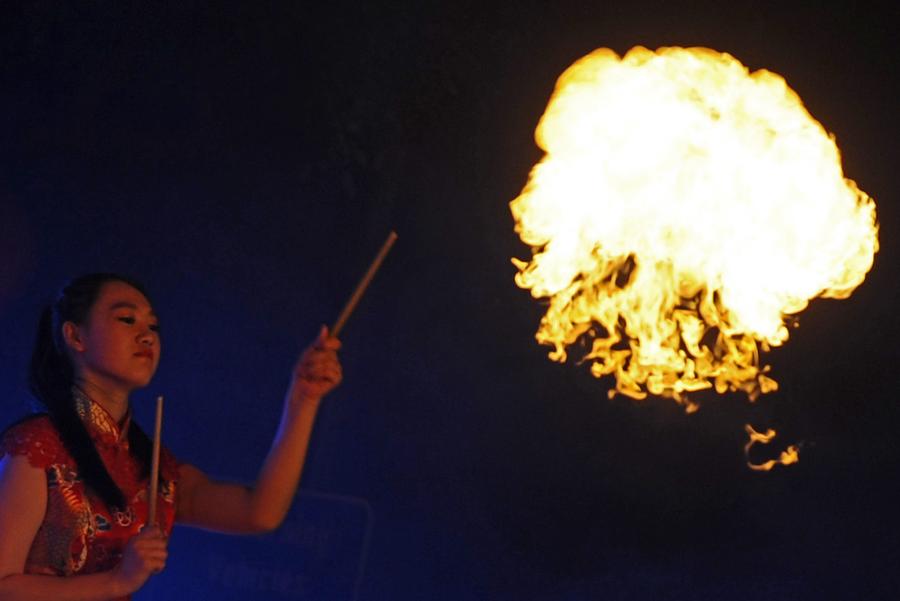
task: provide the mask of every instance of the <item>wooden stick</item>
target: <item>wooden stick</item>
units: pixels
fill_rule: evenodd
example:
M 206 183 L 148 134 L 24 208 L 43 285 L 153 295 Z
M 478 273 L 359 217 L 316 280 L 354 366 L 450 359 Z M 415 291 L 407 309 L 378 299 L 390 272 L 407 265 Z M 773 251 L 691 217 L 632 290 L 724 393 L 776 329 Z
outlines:
M 340 333 L 349 317 L 360 300 L 369 284 L 374 277 L 381 264 L 397 238 L 397 234 L 392 230 L 365 274 L 359 283 L 334 324 L 328 333 L 332 337 L 337 337 Z
M 159 461 L 163 404 L 163 397 L 159 396 L 157 400 L 153 444 L 151 469 L 149 491 L 149 507 L 147 527 L 153 527 L 156 523 L 156 516 L 159 473 Z

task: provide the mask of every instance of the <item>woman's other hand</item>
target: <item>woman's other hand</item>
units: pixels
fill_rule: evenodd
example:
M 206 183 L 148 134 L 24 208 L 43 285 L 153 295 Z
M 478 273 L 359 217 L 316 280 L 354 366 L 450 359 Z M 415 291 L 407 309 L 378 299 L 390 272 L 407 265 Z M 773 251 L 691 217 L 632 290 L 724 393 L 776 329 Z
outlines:
M 165 567 L 167 556 L 167 539 L 158 527 L 146 528 L 128 542 L 121 561 L 113 572 L 113 576 L 123 589 L 125 594 L 130 594 L 141 588 L 151 575 L 161 572 Z

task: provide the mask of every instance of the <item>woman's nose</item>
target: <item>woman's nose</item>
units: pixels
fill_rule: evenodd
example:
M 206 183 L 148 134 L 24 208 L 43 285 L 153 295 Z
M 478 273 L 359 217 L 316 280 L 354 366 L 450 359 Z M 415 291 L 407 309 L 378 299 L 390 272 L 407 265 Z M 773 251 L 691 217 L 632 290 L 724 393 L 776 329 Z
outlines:
M 155 339 L 155 334 L 148 328 L 143 331 L 139 336 L 139 341 L 143 344 L 148 345 L 152 345 Z

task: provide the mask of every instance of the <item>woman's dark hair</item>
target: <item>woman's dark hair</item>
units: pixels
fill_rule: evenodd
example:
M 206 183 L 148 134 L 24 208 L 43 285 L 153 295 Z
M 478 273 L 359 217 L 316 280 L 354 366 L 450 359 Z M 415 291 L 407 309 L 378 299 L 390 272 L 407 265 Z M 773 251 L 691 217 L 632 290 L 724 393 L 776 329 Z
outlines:
M 110 273 L 94 273 L 75 278 L 63 287 L 53 304 L 44 309 L 40 318 L 29 370 L 29 389 L 37 401 L 45 408 L 65 447 L 76 463 L 83 481 L 111 508 L 125 509 L 126 501 L 123 494 L 108 472 L 75 408 L 72 389 L 75 383 L 74 367 L 67 353 L 62 331 L 63 323 L 85 324 L 104 284 L 112 282 L 122 282 L 147 295 L 142 286 L 128 277 Z M 142 478 L 148 477 L 153 443 L 133 421 L 128 428 L 129 452 L 140 464 Z

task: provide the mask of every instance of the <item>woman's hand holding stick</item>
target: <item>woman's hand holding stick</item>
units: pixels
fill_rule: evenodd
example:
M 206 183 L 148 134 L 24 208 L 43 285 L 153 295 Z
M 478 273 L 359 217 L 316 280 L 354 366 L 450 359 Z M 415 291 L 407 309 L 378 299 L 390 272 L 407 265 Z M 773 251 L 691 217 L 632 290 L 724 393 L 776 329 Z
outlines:
M 111 572 L 114 581 L 119 589 L 117 596 L 131 595 L 142 587 L 151 575 L 159 573 L 164 569 L 167 558 L 167 539 L 159 528 L 155 526 L 147 526 L 127 544 L 120 563 Z
M 392 231 L 348 301 L 331 330 L 323 325 L 318 336 L 301 354 L 294 368 L 280 424 L 272 447 L 253 490 L 251 503 L 253 518 L 252 522 L 266 529 L 277 527 L 288 511 L 300 479 L 314 420 L 321 399 L 342 381 L 342 371 L 336 352 L 342 347 L 337 337 L 398 236 Z
M 205 528 L 229 532 L 265 532 L 278 527 L 290 508 L 302 473 L 312 429 L 321 399 L 342 381 L 342 370 L 336 353 L 342 345 L 336 337 L 354 309 L 397 236 L 392 231 L 330 331 L 324 325 L 315 340 L 302 352 L 294 367 L 285 399 L 281 420 L 269 453 L 253 487 L 214 482 L 197 469 L 190 466 L 181 466 L 179 487 L 179 520 Z
M 337 338 L 329 336 L 328 328 L 323 325 L 317 338 L 302 353 L 295 366 L 288 394 L 288 400 L 291 405 L 314 403 L 318 403 L 326 394 L 339 385 L 342 379 L 342 369 L 336 354 L 342 345 Z

